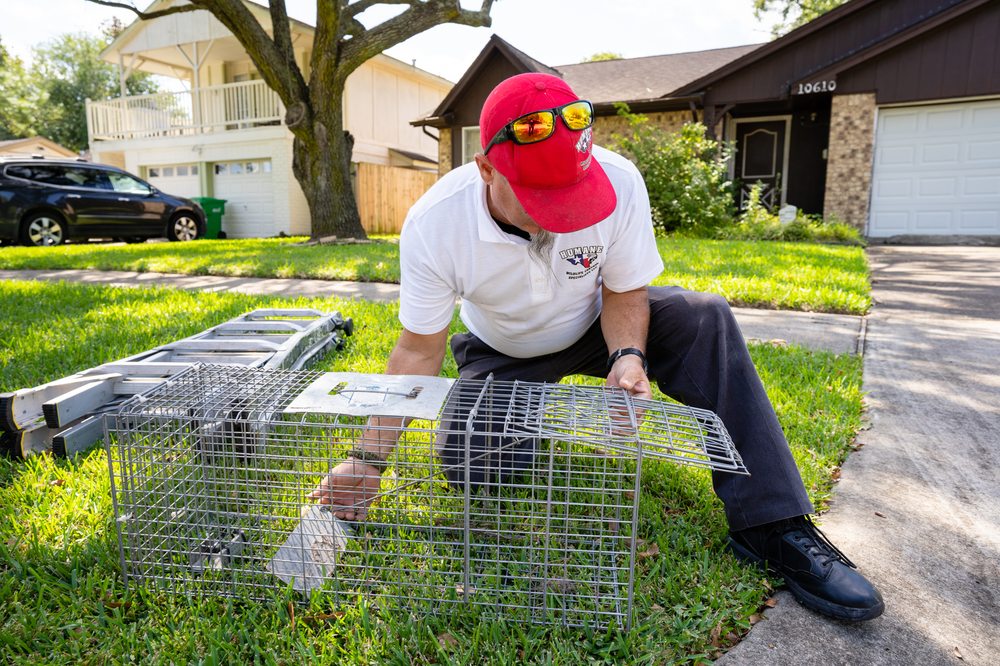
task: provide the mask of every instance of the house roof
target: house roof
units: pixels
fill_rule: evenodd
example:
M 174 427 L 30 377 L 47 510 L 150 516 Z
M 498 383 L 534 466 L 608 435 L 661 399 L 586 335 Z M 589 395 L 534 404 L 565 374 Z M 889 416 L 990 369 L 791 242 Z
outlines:
M 0 154 L 14 152 L 25 153 L 28 151 L 43 153 L 47 150 L 58 155 L 65 157 L 76 157 L 77 153 L 45 137 L 37 136 L 27 138 L 13 139 L 0 141 Z
M 438 161 L 435 159 L 416 152 L 390 147 L 389 150 L 391 153 L 395 153 L 414 162 L 422 162 L 430 164 L 437 165 Z
M 580 96 L 597 104 L 609 105 L 614 102 L 630 102 L 671 98 L 675 90 L 690 81 L 760 47 L 759 44 L 655 56 L 573 64 L 551 67 L 529 56 L 494 33 L 461 78 L 430 116 L 413 122 L 414 125 L 447 126 L 446 116 L 469 89 L 479 81 L 481 71 L 495 53 L 504 56 L 520 73 L 541 72 L 563 77 Z
M 645 57 L 562 65 L 555 68 L 579 95 L 596 103 L 645 100 L 666 97 L 682 86 L 738 58 L 759 48 L 759 44 Z

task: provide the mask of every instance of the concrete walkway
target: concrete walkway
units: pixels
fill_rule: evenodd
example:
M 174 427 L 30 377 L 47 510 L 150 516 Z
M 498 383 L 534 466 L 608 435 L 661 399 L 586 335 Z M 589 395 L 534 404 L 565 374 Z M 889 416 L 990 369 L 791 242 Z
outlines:
M 769 664 L 977 664 L 988 666 L 1000 665 L 1000 248 L 948 247 L 877 247 L 869 252 L 873 270 L 875 307 L 868 323 L 863 377 L 872 428 L 859 434 L 860 451 L 853 453 L 844 466 L 830 512 L 823 517 L 822 529 L 881 589 L 888 609 L 880 619 L 857 626 L 830 621 L 800 607 L 786 590 L 778 593 L 778 603 L 742 642 L 717 662 L 726 666 Z
M 116 271 L 68 270 L 0 270 L 0 279 L 62 281 L 111 286 L 143 287 L 162 286 L 193 290 L 271 295 L 289 297 L 331 297 L 385 302 L 398 299 L 400 286 L 393 284 L 297 279 L 271 279 L 181 275 Z M 864 334 L 864 318 L 858 316 L 735 308 L 736 315 L 745 338 L 764 341 L 781 340 L 811 349 L 832 351 L 836 353 L 859 353 Z

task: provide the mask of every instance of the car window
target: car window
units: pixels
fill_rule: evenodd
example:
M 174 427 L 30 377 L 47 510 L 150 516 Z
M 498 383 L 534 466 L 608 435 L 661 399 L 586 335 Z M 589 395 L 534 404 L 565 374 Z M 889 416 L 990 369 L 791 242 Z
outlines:
M 5 171 L 6 175 L 46 184 L 55 184 L 62 185 L 69 184 L 65 177 L 65 169 L 59 165 L 39 164 L 24 164 L 22 165 L 11 165 L 7 167 Z
M 105 173 L 100 170 L 83 167 L 75 167 L 71 166 L 65 168 L 64 179 L 68 182 L 56 184 L 64 184 L 72 186 L 93 189 L 108 190 L 112 189 L 109 181 Z
M 135 178 L 127 174 L 118 172 L 106 172 L 114 191 L 124 193 L 149 194 L 150 190 L 149 186 Z
M 66 187 L 80 187 L 94 189 L 109 190 L 113 189 L 104 171 L 83 167 L 47 164 L 22 164 L 8 166 L 5 171 L 6 175 L 29 180 L 42 184 Z

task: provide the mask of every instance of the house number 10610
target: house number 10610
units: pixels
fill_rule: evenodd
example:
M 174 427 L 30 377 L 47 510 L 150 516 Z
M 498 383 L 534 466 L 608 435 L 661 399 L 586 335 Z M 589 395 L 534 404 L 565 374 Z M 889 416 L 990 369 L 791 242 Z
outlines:
M 829 80 L 827 81 L 822 81 L 806 83 L 799 83 L 798 86 L 797 94 L 806 94 L 824 92 L 833 92 L 836 88 L 836 80 Z

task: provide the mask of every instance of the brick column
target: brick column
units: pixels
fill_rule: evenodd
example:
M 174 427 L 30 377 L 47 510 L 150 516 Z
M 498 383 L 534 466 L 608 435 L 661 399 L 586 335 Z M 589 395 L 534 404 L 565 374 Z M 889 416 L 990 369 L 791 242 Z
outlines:
M 868 217 L 872 171 L 876 105 L 874 92 L 858 94 L 836 95 L 832 97 L 829 143 L 824 204 L 824 216 L 846 222 L 864 231 Z
M 439 131 L 438 154 L 438 172 L 439 176 L 443 175 L 452 169 L 452 129 L 442 128 Z

